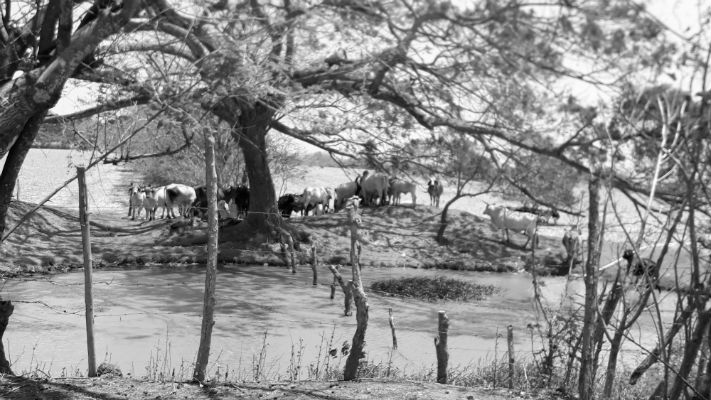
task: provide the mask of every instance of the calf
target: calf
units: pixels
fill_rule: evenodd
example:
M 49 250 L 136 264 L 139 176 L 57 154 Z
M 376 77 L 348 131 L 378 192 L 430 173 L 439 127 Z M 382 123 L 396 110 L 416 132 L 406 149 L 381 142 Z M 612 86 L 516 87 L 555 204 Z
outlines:
M 132 183 L 129 192 L 130 196 L 129 203 L 129 214 L 132 220 L 135 220 L 137 215 L 140 219 L 141 210 L 142 212 L 144 205 L 144 201 L 146 196 L 144 192 L 141 187 L 134 183 Z

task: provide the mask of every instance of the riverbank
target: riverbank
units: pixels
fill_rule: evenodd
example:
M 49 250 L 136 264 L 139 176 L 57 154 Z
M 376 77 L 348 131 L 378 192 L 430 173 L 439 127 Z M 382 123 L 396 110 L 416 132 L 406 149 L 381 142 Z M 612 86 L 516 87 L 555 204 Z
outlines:
M 512 233 L 512 244 L 501 243 L 501 234 L 492 230 L 488 220 L 460 210 L 451 210 L 446 235 L 448 245 L 440 245 L 434 240 L 439 224 L 439 209 L 423 206 L 414 208 L 393 206 L 362 210 L 362 233 L 364 240 L 361 262 L 364 266 L 430 268 L 477 271 L 511 272 L 523 270 L 530 259 L 530 250 L 522 249 L 525 236 Z M 202 264 L 206 260 L 205 246 L 200 243 L 205 234 L 205 223 L 197 223 L 193 226 L 172 220 L 132 221 L 126 217 L 116 218 L 114 214 L 104 215 L 97 213 L 92 215 L 92 257 L 96 268 L 118 267 L 130 269 L 159 264 Z M 61 272 L 83 267 L 81 232 L 77 215 L 51 207 L 43 207 L 26 220 L 0 247 L 0 271 L 9 276 L 21 274 Z M 311 263 L 310 243 L 315 245 L 320 262 L 328 264 L 347 264 L 349 255 L 349 233 L 344 212 L 301 218 L 292 218 L 291 223 L 308 235 L 308 243 L 302 243 L 297 254 L 297 263 L 305 266 Z M 278 243 L 262 245 L 256 248 L 228 241 L 220 246 L 220 259 L 221 263 L 287 265 Z M 542 266 L 557 269 L 564 253 L 559 237 L 541 236 L 537 255 L 540 259 L 553 260 L 552 265 Z M 35 205 L 15 200 L 11 204 L 8 216 L 8 227 L 14 226 Z M 563 228 L 559 227 L 561 237 Z
M 4 399 L 24 400 L 29 399 L 99 399 L 103 400 L 124 399 L 142 400 L 167 399 L 271 399 L 275 398 L 307 400 L 314 399 L 361 399 L 376 398 L 384 400 L 391 399 L 429 399 L 433 400 L 458 399 L 497 400 L 514 399 L 552 399 L 559 398 L 556 392 L 530 393 L 505 389 L 491 389 L 443 385 L 425 382 L 389 382 L 365 380 L 354 382 L 332 381 L 311 381 L 263 383 L 223 383 L 202 385 L 180 382 L 153 382 L 115 377 L 47 379 L 34 379 L 23 377 L 1 376 L 0 381 L 0 397 Z

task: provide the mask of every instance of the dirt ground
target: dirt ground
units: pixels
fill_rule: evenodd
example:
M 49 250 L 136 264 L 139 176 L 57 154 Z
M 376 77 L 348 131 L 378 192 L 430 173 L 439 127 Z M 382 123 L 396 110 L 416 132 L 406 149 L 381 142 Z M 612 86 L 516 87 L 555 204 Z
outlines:
M 217 399 L 357 399 L 437 400 L 460 399 L 494 400 L 517 399 L 550 399 L 559 398 L 556 393 L 548 392 L 540 393 L 513 392 L 506 389 L 493 389 L 471 388 L 420 382 L 385 382 L 371 381 L 349 382 L 318 382 L 304 381 L 295 383 L 247 384 L 221 384 L 205 386 L 174 382 L 158 383 L 119 378 L 73 378 L 49 380 L 41 380 L 6 376 L 0 378 L 0 399 L 80 399 L 120 400 L 125 399 Z
M 503 243 L 503 233 L 494 231 L 486 219 L 459 210 L 450 210 L 445 245 L 438 244 L 435 240 L 441 210 L 425 206 L 409 207 L 392 206 L 362 210 L 363 266 L 435 268 L 488 271 L 514 271 L 523 269 L 531 260 L 530 243 L 526 251 L 522 247 L 526 239 L 524 235 L 511 232 L 511 244 Z M 200 222 L 188 227 L 184 221 L 164 220 L 146 221 L 91 214 L 92 256 L 94 267 L 140 268 L 152 264 L 197 264 L 205 262 L 205 248 L 204 244 L 205 224 Z M 64 271 L 83 266 L 80 225 L 77 216 L 47 207 L 36 212 L 0 246 L 0 272 L 7 275 Z M 346 214 L 342 213 L 292 218 L 291 223 L 310 237 L 310 242 L 315 244 L 320 262 L 328 264 L 348 264 L 350 240 Z M 220 262 L 227 263 L 285 265 L 285 260 L 278 243 L 264 244 L 256 248 L 241 243 L 227 242 L 220 245 Z M 545 227 L 536 250 L 536 258 L 541 266 L 556 270 L 565 254 L 561 243 L 564 227 Z M 32 208 L 32 204 L 16 201 L 11 204 L 8 223 L 10 227 Z M 299 264 L 310 264 L 310 243 L 302 243 L 297 255 Z

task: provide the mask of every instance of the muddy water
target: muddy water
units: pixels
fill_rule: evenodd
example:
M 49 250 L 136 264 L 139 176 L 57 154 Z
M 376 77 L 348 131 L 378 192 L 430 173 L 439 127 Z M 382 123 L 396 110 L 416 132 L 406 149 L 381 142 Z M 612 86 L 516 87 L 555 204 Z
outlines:
M 76 175 L 76 166 L 86 166 L 96 155 L 89 151 L 50 149 L 31 149 L 24 162 L 18 179 L 19 191 L 19 200 L 33 202 L 39 202 L 70 178 Z M 128 206 L 127 188 L 130 181 L 140 181 L 140 175 L 124 166 L 100 163 L 86 172 L 86 176 L 90 209 L 95 212 L 123 215 Z M 78 207 L 78 184 L 75 180 L 55 195 L 47 204 L 53 207 L 76 211 Z M 5 159 L 0 158 L 0 168 L 4 165 Z
M 337 292 L 336 300 L 330 301 L 327 271 L 321 269 L 320 286 L 312 287 L 310 270 L 304 269 L 293 275 L 281 268 L 230 266 L 218 273 L 216 321 L 214 329 L 210 370 L 249 375 L 253 358 L 259 355 L 265 331 L 267 332 L 266 365 L 274 376 L 286 373 L 293 344 L 298 349 L 303 339 L 303 366 L 316 362 L 322 339 L 328 341 L 333 331 L 333 348 L 351 340 L 355 327 L 355 317 L 342 317 L 342 293 Z M 96 349 L 99 360 L 110 359 L 125 371 L 140 376 L 146 375 L 145 367 L 158 364 L 178 369 L 193 362 L 199 339 L 204 273 L 200 268 L 175 270 L 154 268 L 134 271 L 99 271 L 95 272 Z M 532 344 L 527 327 L 538 322 L 533 311 L 531 282 L 529 274 L 507 275 L 480 273 L 447 272 L 447 276 L 457 276 L 472 282 L 497 285 L 500 292 L 477 304 L 453 302 L 434 303 L 369 294 L 370 318 L 366 339 L 369 360 L 376 362 L 387 362 L 391 345 L 387 308 L 393 308 L 399 347 L 392 355 L 393 365 L 413 373 L 434 366 L 435 358 L 433 340 L 436 330 L 438 310 L 446 310 L 451 321 L 449 335 L 450 365 L 477 365 L 494 357 L 496 332 L 504 333 L 507 325 L 513 325 L 516 333 L 516 351 L 530 358 L 531 349 L 540 347 L 540 338 L 536 337 Z M 3 287 L 3 297 L 14 300 L 16 307 L 4 340 L 14 367 L 18 372 L 38 367 L 57 375 L 65 368 L 84 372 L 86 368 L 82 273 L 71 273 L 40 281 L 9 281 Z M 364 276 L 366 285 L 375 280 L 392 277 L 441 275 L 438 271 L 407 269 L 365 269 Z M 564 285 L 564 279 L 550 278 L 545 281 L 544 296 L 551 304 L 558 304 Z M 652 327 L 647 320 L 633 333 L 651 345 L 651 335 L 642 335 Z M 573 292 L 580 290 L 581 281 L 572 283 Z M 500 358 L 506 345 L 502 341 L 498 347 Z M 669 314 L 671 306 L 665 304 L 665 315 Z M 628 346 L 629 354 L 637 354 L 632 346 Z

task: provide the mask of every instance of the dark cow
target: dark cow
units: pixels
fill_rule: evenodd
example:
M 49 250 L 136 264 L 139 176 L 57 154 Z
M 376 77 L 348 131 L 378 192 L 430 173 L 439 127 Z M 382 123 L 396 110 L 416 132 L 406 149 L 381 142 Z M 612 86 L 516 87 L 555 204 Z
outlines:
M 206 185 L 202 185 L 194 188 L 195 189 L 196 199 L 193 204 L 194 214 L 200 218 L 204 219 L 206 215 L 208 206 L 207 189 Z M 217 192 L 217 202 L 225 200 L 226 196 L 225 191 L 218 187 Z
M 656 262 L 647 258 L 640 259 L 631 249 L 628 249 L 623 252 L 622 258 L 626 260 L 627 262 L 626 274 L 629 274 L 631 269 L 632 274 L 635 278 L 634 282 L 635 284 L 641 279 L 646 283 L 645 273 L 648 275 L 653 283 L 655 289 L 661 292 L 661 288 L 658 283 L 659 273 Z
M 293 211 L 299 212 L 303 215 L 304 206 L 303 201 L 303 196 L 298 194 L 285 194 L 278 199 L 278 208 L 281 213 L 282 217 L 289 219 Z
M 235 187 L 231 185 L 228 189 L 224 191 L 224 200 L 228 205 L 233 199 L 237 209 L 238 215 L 242 215 L 246 216 L 249 206 L 250 191 L 248 187 L 240 184 Z

